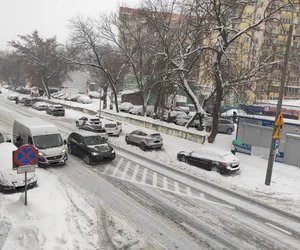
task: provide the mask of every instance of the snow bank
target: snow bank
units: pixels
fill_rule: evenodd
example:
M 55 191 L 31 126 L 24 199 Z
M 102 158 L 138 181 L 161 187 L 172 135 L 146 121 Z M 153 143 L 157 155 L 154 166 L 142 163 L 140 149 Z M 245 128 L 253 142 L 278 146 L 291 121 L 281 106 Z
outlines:
M 24 206 L 24 194 L 19 194 L 0 196 L 1 201 L 0 212 L 0 220 L 4 221 L 4 229 L 2 235 L 6 234 L 6 237 L 0 235 L 0 247 L 4 250 L 19 249 L 17 250 L 54 249 L 96 249 L 98 244 L 97 227 L 97 219 L 94 210 L 90 208 L 88 204 L 77 195 L 74 198 L 74 189 L 64 190 L 58 180 L 54 175 L 43 170 L 37 170 L 39 187 L 32 189 L 28 191 L 28 205 Z M 89 220 L 79 211 L 79 206 L 84 207 L 85 213 L 89 212 Z M 74 200 L 78 203 L 82 205 L 75 205 Z

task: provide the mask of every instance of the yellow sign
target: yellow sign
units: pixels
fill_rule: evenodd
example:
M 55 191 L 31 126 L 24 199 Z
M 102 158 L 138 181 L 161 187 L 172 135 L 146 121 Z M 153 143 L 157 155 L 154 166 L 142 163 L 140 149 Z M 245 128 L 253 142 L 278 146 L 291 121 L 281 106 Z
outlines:
M 273 137 L 275 139 L 281 138 L 281 136 L 282 136 L 280 127 L 277 127 L 277 129 Z
M 281 111 L 275 123 L 276 126 L 280 126 L 284 124 L 284 121 L 283 116 Z

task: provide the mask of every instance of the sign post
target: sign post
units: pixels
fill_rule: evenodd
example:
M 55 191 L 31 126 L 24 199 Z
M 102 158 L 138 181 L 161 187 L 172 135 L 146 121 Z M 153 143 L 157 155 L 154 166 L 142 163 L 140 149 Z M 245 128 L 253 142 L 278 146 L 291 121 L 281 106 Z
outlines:
M 20 174 L 25 174 L 25 201 L 24 203 L 26 207 L 27 205 L 27 173 L 30 172 L 34 172 L 35 168 L 34 164 L 37 162 L 38 158 L 38 152 L 36 148 L 30 145 L 23 145 L 13 152 L 13 170 L 17 169 L 17 173 Z

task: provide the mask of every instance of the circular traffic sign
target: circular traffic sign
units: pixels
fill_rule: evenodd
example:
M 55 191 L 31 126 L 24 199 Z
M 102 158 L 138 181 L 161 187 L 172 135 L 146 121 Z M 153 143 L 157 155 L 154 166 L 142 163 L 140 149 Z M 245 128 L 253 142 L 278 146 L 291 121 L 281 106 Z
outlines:
M 30 145 L 23 145 L 16 150 L 14 154 L 14 161 L 18 166 L 31 165 L 35 164 L 38 159 L 38 150 L 34 147 Z

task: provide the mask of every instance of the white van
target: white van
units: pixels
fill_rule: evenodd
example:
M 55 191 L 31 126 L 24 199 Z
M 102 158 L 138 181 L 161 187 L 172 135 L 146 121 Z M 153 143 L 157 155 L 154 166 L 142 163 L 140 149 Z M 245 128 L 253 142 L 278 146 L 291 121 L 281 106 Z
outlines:
M 30 144 L 36 147 L 39 151 L 38 166 L 47 166 L 51 165 L 64 164 L 68 158 L 67 151 L 65 146 L 66 142 L 62 140 L 61 134 L 59 132 L 57 127 L 52 124 L 38 118 L 21 118 L 15 120 L 13 126 L 13 143 L 18 147 L 24 144 Z

